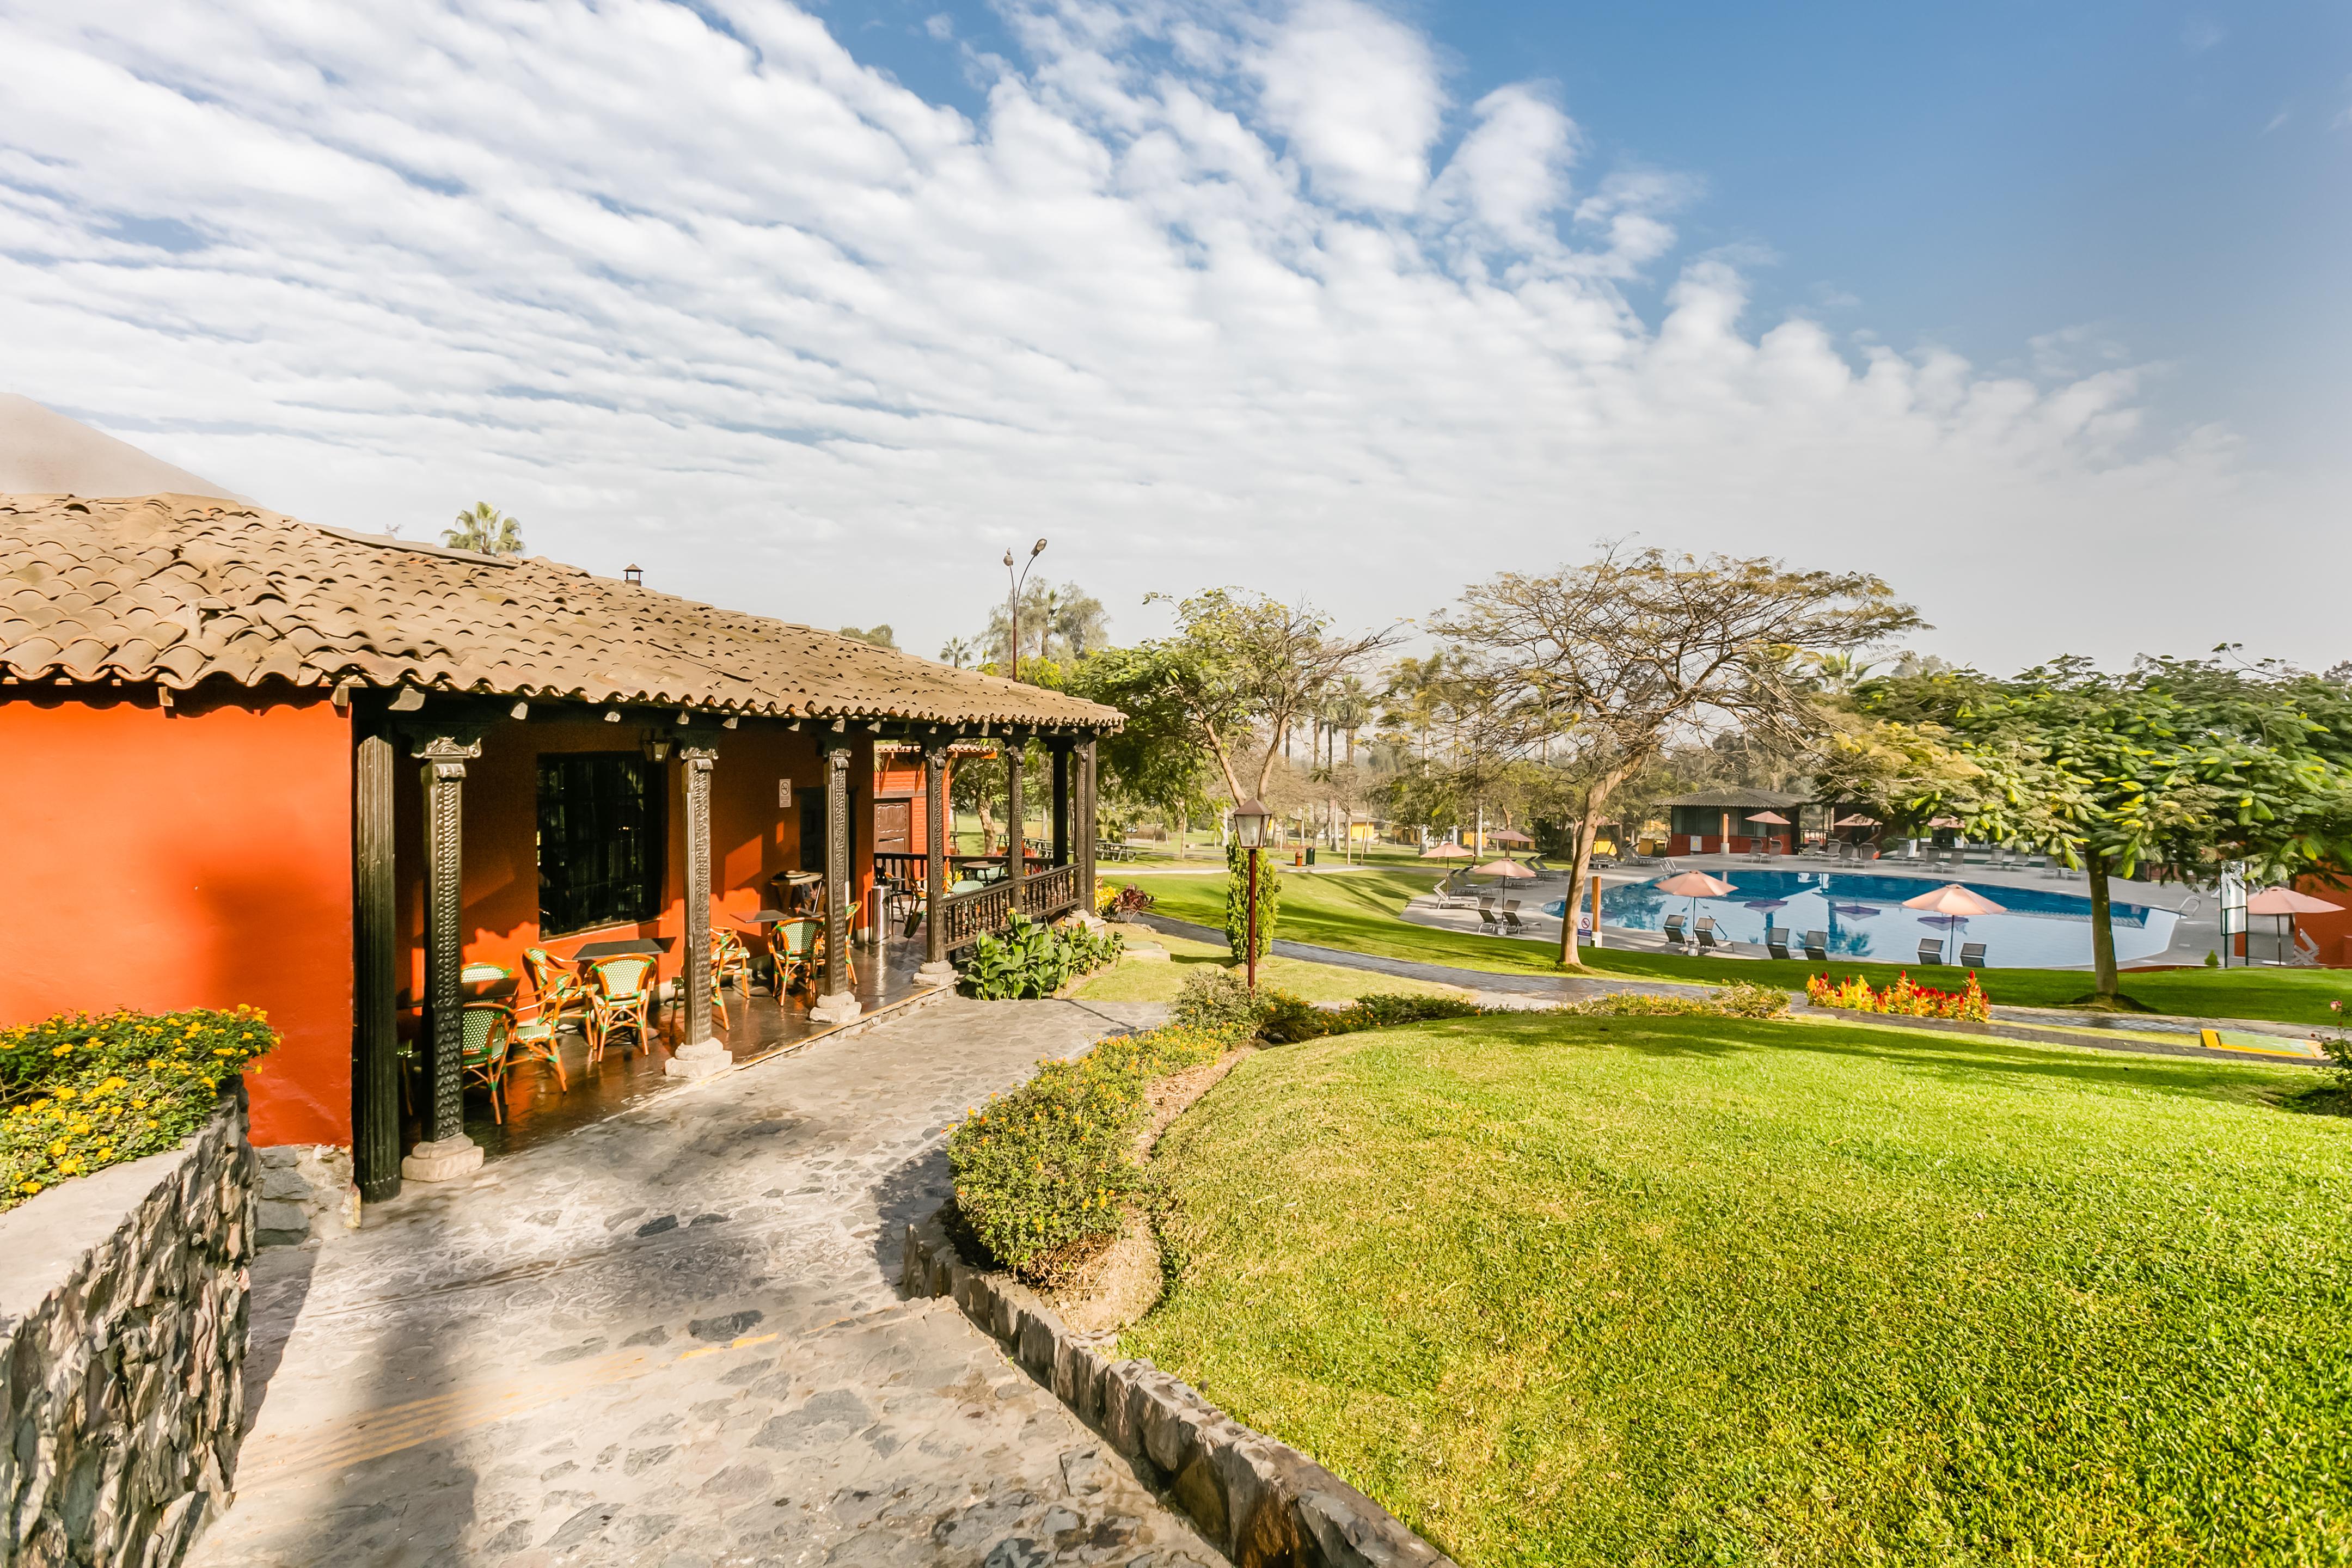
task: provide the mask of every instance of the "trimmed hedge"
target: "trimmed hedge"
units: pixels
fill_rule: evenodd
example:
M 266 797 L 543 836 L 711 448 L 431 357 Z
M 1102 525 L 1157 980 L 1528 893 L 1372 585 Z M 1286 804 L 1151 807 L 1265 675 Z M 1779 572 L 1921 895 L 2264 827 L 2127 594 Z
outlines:
M 262 1012 L 242 1005 L 233 1011 L 197 1009 L 156 1015 L 121 1010 L 108 1015 L 66 1014 L 38 1023 L 0 1030 L 0 1210 L 6 1210 L 61 1181 L 174 1147 L 211 1115 L 224 1082 L 278 1044 Z
M 1213 1061 L 1239 1041 L 1238 1034 L 1171 1026 L 1103 1040 L 1079 1058 L 1044 1060 L 1032 1080 L 968 1113 L 949 1139 L 957 1211 L 975 1239 L 1010 1273 L 1036 1284 L 1056 1284 L 1119 1232 L 1124 1206 L 1139 1192 L 1143 1176 L 1132 1146 L 1147 1113 L 1146 1087 L 1154 1079 Z

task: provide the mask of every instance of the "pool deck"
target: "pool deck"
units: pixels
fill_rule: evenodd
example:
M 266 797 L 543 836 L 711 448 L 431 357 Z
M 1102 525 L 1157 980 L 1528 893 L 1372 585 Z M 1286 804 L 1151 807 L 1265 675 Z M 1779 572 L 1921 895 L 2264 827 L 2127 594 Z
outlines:
M 1924 859 L 1891 858 L 1858 863 L 1786 856 L 1761 862 L 1744 856 L 1679 856 L 1668 863 L 1599 870 L 1605 887 L 1642 883 L 1681 870 L 1697 870 L 1732 881 L 1742 871 L 1832 872 L 1842 875 L 1961 881 L 1983 887 L 2029 889 L 2087 897 L 2087 884 L 2079 873 L 2061 880 L 2042 870 L 1932 865 Z M 2161 952 L 2125 962 L 2122 968 L 2200 964 L 2220 943 L 2217 908 L 2211 894 L 2179 885 L 2114 878 L 2110 884 L 2113 900 L 2179 912 L 2170 944 Z M 1559 938 L 1559 920 L 1533 911 L 1566 892 L 1569 878 L 1556 873 L 1510 884 L 1506 895 L 1521 900 L 1522 940 L 1556 943 Z M 1443 909 L 1428 897 L 1417 897 L 1402 911 L 1405 921 L 1434 928 L 1476 932 L 1485 928 L 1475 909 Z M 1606 946 L 1664 951 L 1667 943 L 1660 933 L 1603 923 Z M 1759 943 L 1733 942 L 1725 957 L 1767 957 Z

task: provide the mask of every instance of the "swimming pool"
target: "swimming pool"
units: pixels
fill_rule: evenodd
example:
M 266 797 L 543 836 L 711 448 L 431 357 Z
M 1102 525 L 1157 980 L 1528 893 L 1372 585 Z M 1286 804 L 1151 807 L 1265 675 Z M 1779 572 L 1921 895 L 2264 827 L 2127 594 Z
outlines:
M 1920 941 L 1947 938 L 1949 955 L 1957 959 L 1960 942 L 1985 943 L 1984 968 L 2088 966 L 2092 962 L 2088 897 L 2033 888 L 1963 883 L 1973 891 L 2004 907 L 2004 913 L 1953 919 L 1902 908 L 1903 901 L 1944 885 L 1944 879 L 1759 868 L 1725 873 L 1736 890 L 1723 897 L 1696 900 L 1696 914 L 1713 917 L 1720 932 L 1733 940 L 1761 943 L 1768 933 L 1794 939 L 1805 931 L 1826 931 L 1831 956 L 1916 964 Z M 1601 896 L 1602 923 L 1643 931 L 1661 931 L 1667 915 L 1692 912 L 1694 900 L 1663 893 L 1650 883 L 1606 887 Z M 2118 900 L 2110 906 L 2117 962 L 2151 957 L 2168 948 L 2179 916 L 2172 911 Z

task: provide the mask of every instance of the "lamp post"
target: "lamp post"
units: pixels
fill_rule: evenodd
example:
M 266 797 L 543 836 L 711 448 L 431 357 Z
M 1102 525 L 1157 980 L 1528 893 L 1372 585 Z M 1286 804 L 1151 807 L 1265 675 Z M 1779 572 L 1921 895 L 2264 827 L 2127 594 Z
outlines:
M 1011 656 L 1007 669 L 1008 679 L 1018 680 L 1018 658 L 1021 646 L 1019 608 L 1020 594 L 1029 569 L 1047 545 L 1047 541 L 1041 537 L 1033 546 L 1026 560 L 1021 563 L 1018 576 L 1014 576 L 1015 558 L 1009 549 L 1003 556 L 1003 563 L 1007 571 L 1010 592 L 1008 608 Z
M 1262 804 L 1254 799 L 1236 806 L 1233 815 L 1235 840 L 1247 856 L 1246 908 L 1246 973 L 1249 991 L 1254 994 L 1256 960 L 1258 857 L 1269 815 Z

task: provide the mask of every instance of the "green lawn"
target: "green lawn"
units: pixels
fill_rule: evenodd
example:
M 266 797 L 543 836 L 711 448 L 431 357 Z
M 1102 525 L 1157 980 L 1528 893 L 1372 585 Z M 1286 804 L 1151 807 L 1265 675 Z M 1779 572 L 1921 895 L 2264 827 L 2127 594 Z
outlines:
M 1141 939 L 1157 942 L 1170 952 L 1170 962 L 1125 960 L 1113 969 L 1085 981 L 1074 994 L 1090 1000 L 1169 1002 L 1174 999 L 1187 972 L 1201 964 L 1234 968 L 1227 946 L 1192 942 L 1144 931 Z M 1351 1001 L 1366 994 L 1469 994 L 1459 987 L 1394 978 L 1370 972 L 1271 956 L 1258 967 L 1259 985 L 1283 990 L 1310 1001 Z
M 2284 1108 L 2319 1080 L 2305 1070 L 1709 1018 L 1533 1018 L 1431 1024 L 1259 1052 L 1175 1125 L 1159 1150 L 1181 1283 L 1121 1344 L 1192 1383 L 1239 1419 L 1304 1447 L 1466 1564 L 2314 1563 L 2352 1561 L 2352 1121 Z
M 1412 926 L 1397 918 L 1406 900 L 1437 880 L 1434 872 L 1376 868 L 1333 876 L 1286 877 L 1277 931 L 1279 938 L 1358 952 L 1506 973 L 1558 973 L 1551 944 Z M 2332 999 L 2352 1000 L 2352 970 L 2193 969 L 2125 973 L 2121 986 L 2127 998 L 2154 1012 L 2198 1016 L 2237 1017 L 2315 1025 L 2338 1021 L 2326 1004 Z M 1692 982 L 1734 978 L 1801 989 L 1807 975 L 1824 967 L 1798 961 L 1705 959 L 1603 948 L 1586 952 L 1587 963 L 1599 973 Z M 2092 989 L 2087 972 L 1993 968 L 1979 976 L 1996 1003 L 2059 1007 L 2079 1001 Z M 1155 912 L 1212 925 L 1223 925 L 1223 877 L 1217 875 L 1150 878 Z M 1907 966 L 1920 979 L 1916 967 L 1839 959 L 1826 967 L 1835 975 L 1862 974 L 1883 985 Z

